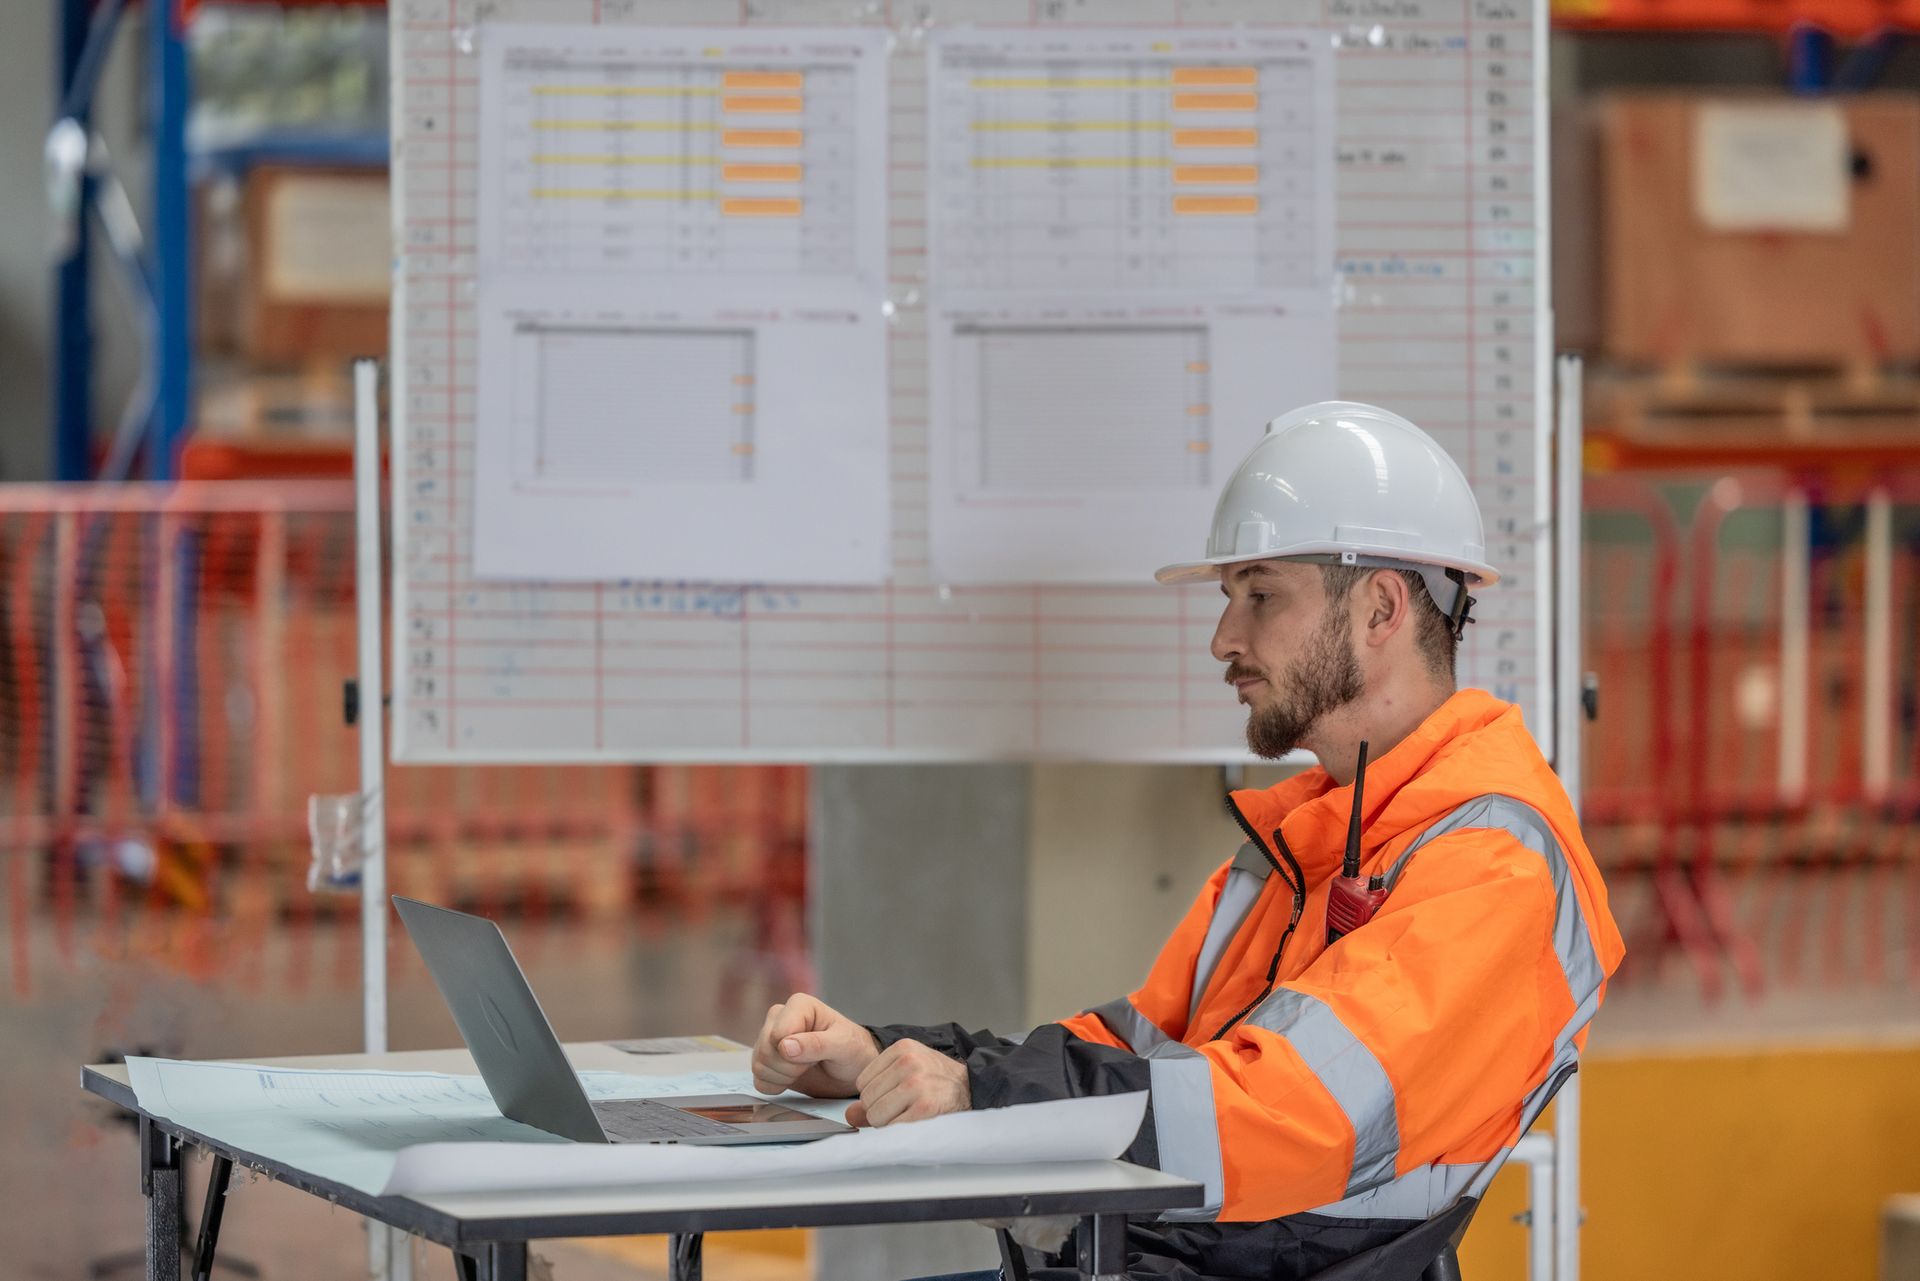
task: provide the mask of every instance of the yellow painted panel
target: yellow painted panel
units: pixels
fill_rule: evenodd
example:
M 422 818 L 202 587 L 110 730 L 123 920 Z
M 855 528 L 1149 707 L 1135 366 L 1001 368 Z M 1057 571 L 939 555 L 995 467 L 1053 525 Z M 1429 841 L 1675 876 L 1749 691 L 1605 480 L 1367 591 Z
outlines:
M 1805 1278 L 1872 1278 L 1877 1275 L 1880 1207 L 1889 1195 L 1920 1190 L 1920 1044 L 1765 1049 L 1592 1059 L 1584 1066 L 1583 1275 L 1598 1278 L 1684 1277 L 1691 1281 L 1801 1281 Z M 1525 1171 L 1509 1168 L 1496 1181 L 1462 1248 L 1462 1273 L 1476 1281 L 1521 1281 L 1525 1276 L 1525 1230 L 1510 1220 L 1525 1207 Z

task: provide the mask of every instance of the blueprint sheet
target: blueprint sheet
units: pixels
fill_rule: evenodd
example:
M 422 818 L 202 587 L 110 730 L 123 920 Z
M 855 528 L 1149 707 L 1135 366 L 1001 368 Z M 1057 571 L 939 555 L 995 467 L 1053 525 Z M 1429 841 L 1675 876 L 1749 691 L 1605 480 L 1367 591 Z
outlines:
M 583 1187 L 782 1176 L 898 1165 L 975 1164 L 1112 1159 L 1126 1149 L 1145 1117 L 1145 1093 L 1087 1098 L 962 1113 L 804 1144 L 733 1147 L 577 1144 L 502 1117 L 478 1077 L 421 1072 L 346 1071 L 130 1058 L 129 1078 L 142 1109 L 244 1150 L 375 1195 L 494 1191 L 526 1187 Z M 578 1074 L 591 1098 L 753 1093 L 748 1073 L 705 1072 L 654 1077 L 592 1071 Z M 822 1116 L 843 1117 L 848 1100 L 814 1100 L 787 1094 L 780 1101 Z
M 383 1192 L 399 1152 L 413 1145 L 486 1143 L 564 1145 L 569 1141 L 503 1117 L 478 1076 L 422 1072 L 321 1070 L 135 1057 L 127 1060 L 130 1082 L 141 1108 L 241 1149 L 372 1194 Z M 590 1098 L 606 1098 L 752 1092 L 748 1073 L 696 1073 L 673 1076 L 642 1076 L 591 1070 L 578 1074 Z

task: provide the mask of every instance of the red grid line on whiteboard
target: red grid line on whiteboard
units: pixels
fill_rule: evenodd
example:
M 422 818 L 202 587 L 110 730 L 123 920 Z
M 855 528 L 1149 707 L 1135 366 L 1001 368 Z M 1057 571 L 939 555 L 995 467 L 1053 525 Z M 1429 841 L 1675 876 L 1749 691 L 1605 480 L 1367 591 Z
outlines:
M 401 123 L 400 275 L 408 297 L 400 334 L 396 487 L 396 755 L 407 759 L 923 756 L 1221 757 L 1238 750 L 1240 714 L 1206 650 L 1216 601 L 1207 588 L 942 589 L 926 572 L 927 369 L 925 319 L 905 291 L 925 286 L 924 54 L 904 39 L 890 70 L 889 234 L 897 315 L 888 335 L 895 576 L 872 591 L 665 584 L 504 584 L 472 578 L 469 541 L 476 331 L 472 311 L 478 88 L 467 66 L 473 0 L 415 0 L 393 26 Z M 1462 678 L 1536 706 L 1542 690 L 1532 620 L 1538 601 L 1532 564 L 1533 442 L 1532 312 L 1533 112 L 1489 102 L 1497 68 L 1507 102 L 1532 100 L 1531 23 L 1468 18 L 1419 17 L 1390 24 L 1384 46 L 1352 45 L 1337 55 L 1338 147 L 1356 154 L 1336 168 L 1342 395 L 1376 398 L 1417 418 L 1462 459 L 1488 513 L 1490 553 L 1512 576 L 1482 602 L 1483 619 L 1463 653 Z M 496 0 L 494 21 L 623 21 L 598 0 Z M 1143 0 L 1110 0 L 1087 25 L 1145 26 L 1159 7 Z M 1262 0 L 1208 5 L 1207 21 L 1260 23 L 1272 10 Z M 1405 112 L 1408 95 L 1452 84 L 1457 110 Z M 704 25 L 740 26 L 748 14 L 736 0 L 711 0 Z M 716 691 L 700 659 L 732 653 Z M 942 7 L 942 22 L 965 22 L 965 0 Z M 1349 32 L 1345 18 L 1322 12 L 1329 33 Z

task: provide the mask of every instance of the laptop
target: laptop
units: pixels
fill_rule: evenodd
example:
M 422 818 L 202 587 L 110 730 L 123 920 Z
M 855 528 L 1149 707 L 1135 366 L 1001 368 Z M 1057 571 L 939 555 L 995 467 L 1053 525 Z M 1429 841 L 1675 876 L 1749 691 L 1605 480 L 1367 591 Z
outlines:
M 395 895 L 392 901 L 449 1009 L 491 1095 L 505 1117 L 575 1141 L 594 1143 L 664 1143 L 724 1145 L 802 1142 L 855 1131 L 850 1127 L 747 1094 L 592 1100 L 587 1095 L 498 926 L 490 920 Z

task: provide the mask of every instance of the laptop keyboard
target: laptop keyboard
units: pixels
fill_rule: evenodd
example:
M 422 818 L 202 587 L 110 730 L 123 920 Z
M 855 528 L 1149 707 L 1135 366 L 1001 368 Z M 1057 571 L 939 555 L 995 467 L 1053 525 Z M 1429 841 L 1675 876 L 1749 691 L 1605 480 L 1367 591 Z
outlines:
M 596 1100 L 591 1106 L 609 1138 L 623 1142 L 652 1142 L 737 1133 L 737 1128 L 646 1099 Z

